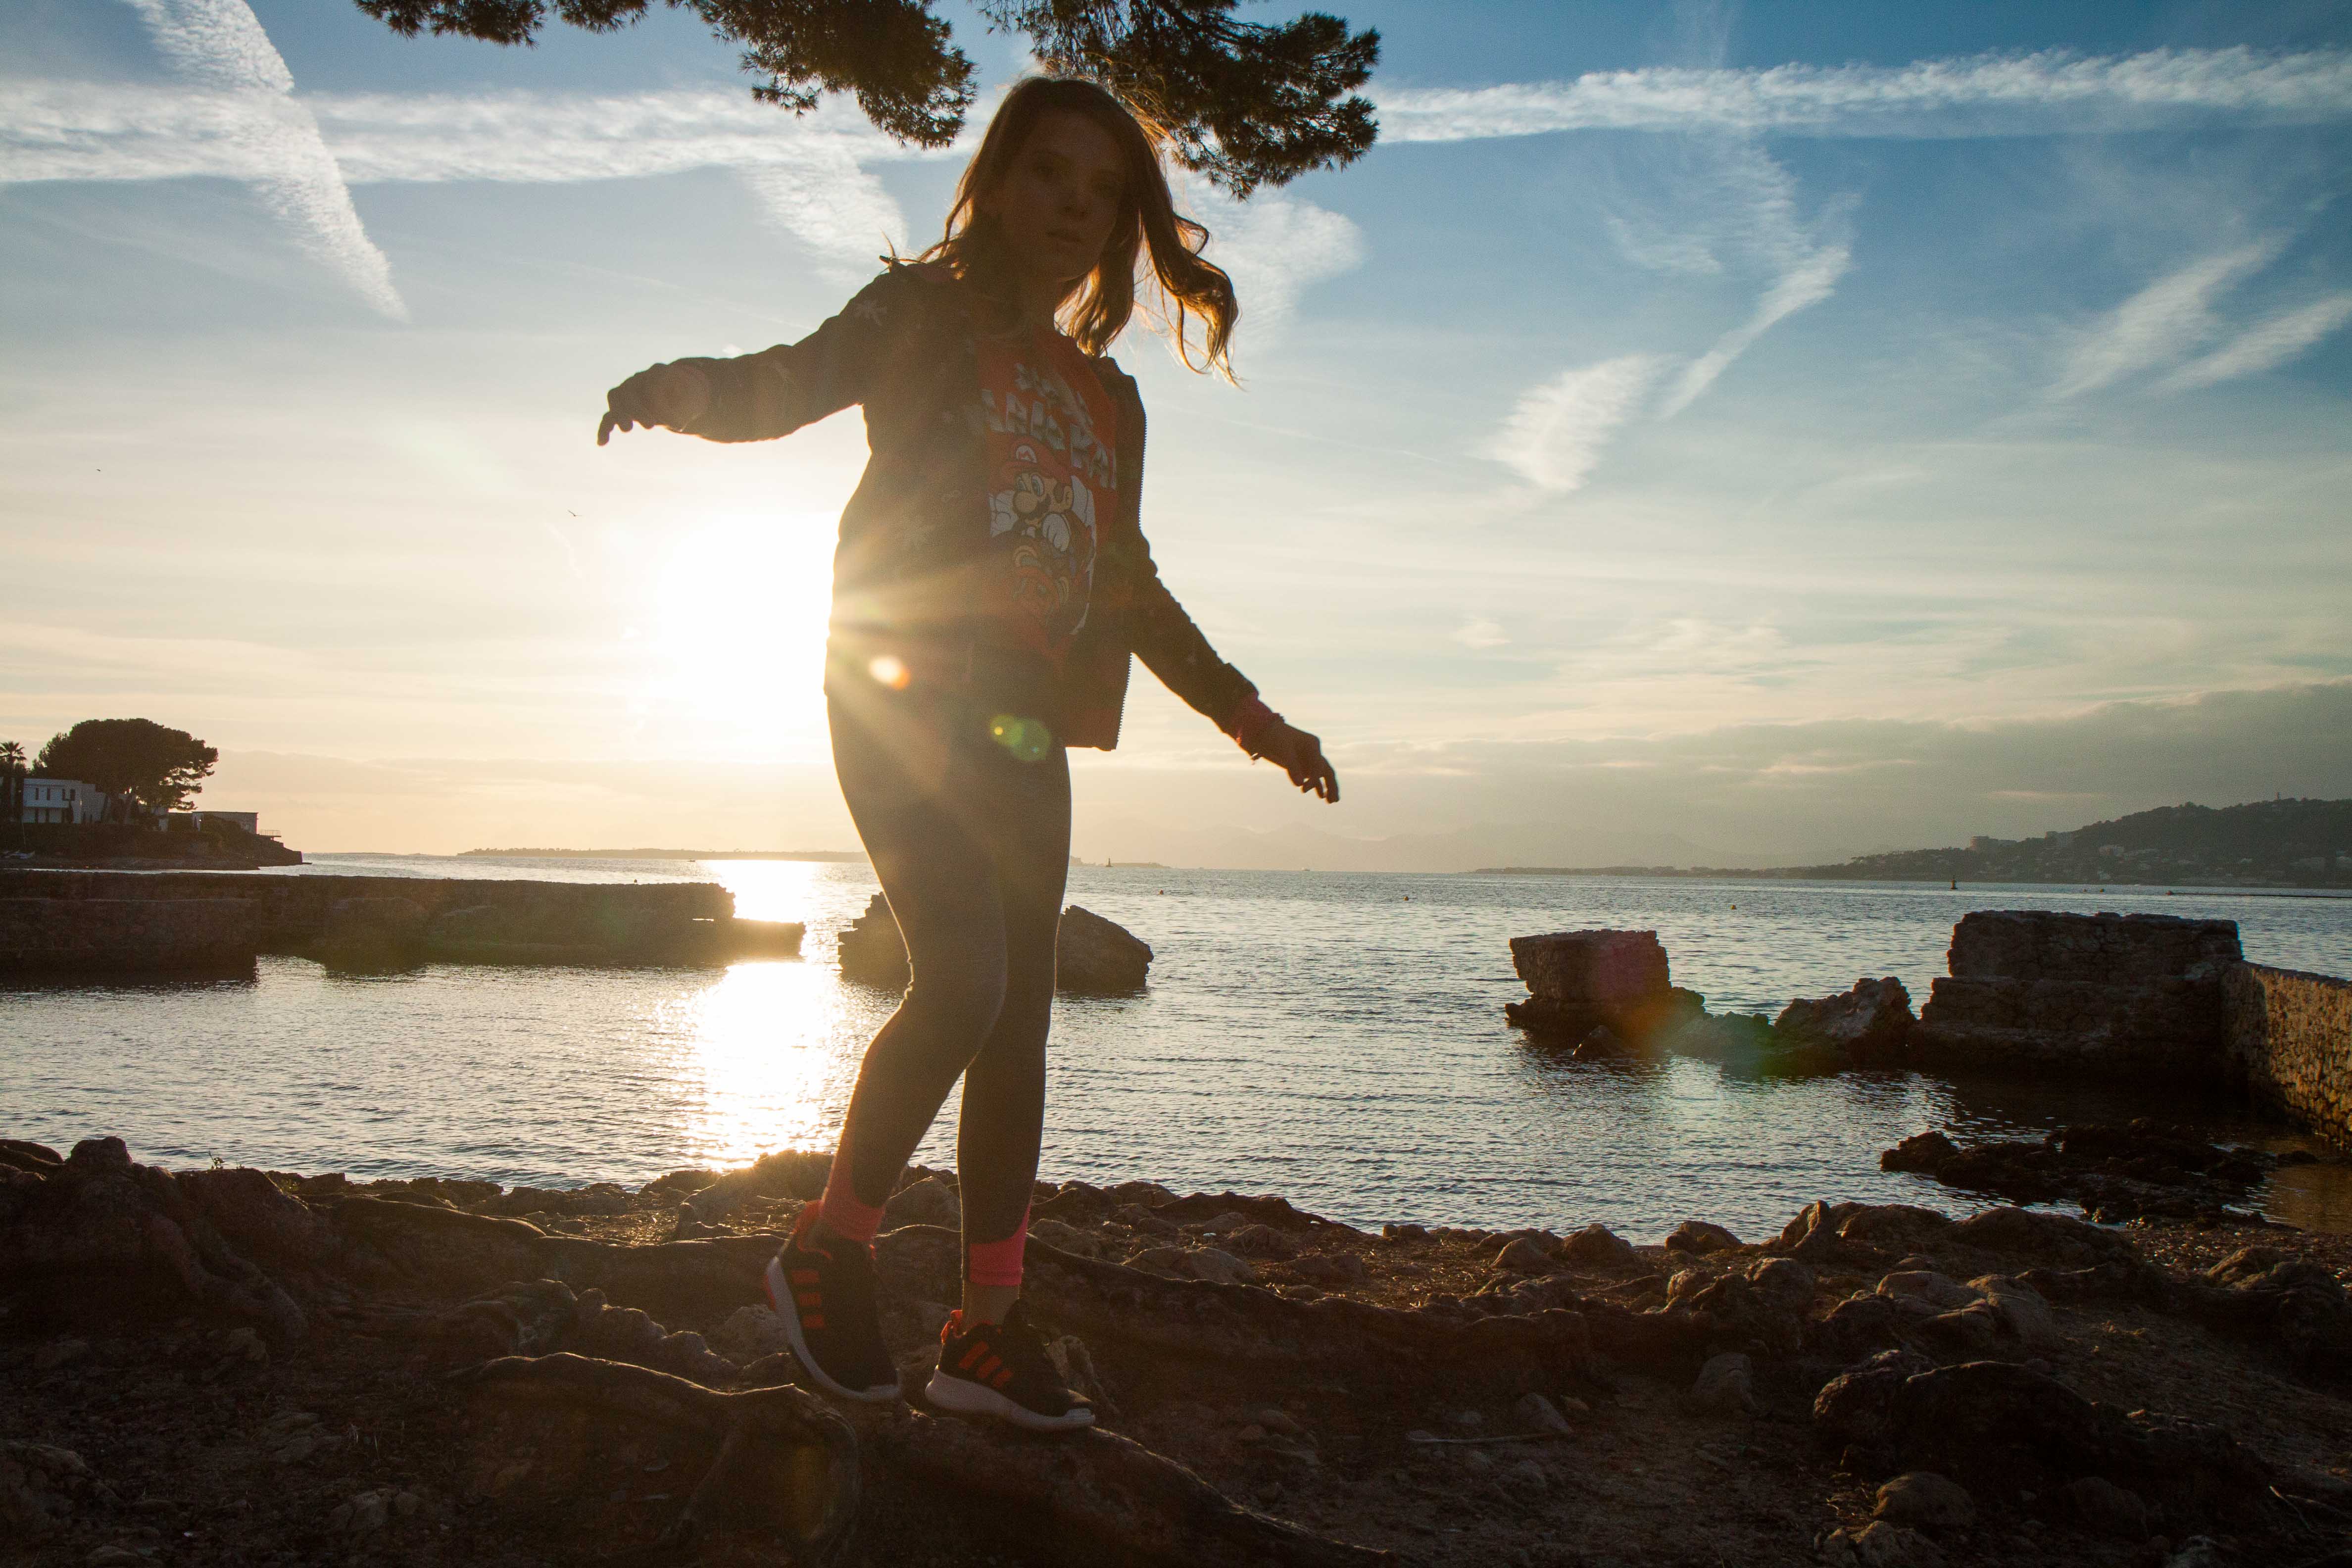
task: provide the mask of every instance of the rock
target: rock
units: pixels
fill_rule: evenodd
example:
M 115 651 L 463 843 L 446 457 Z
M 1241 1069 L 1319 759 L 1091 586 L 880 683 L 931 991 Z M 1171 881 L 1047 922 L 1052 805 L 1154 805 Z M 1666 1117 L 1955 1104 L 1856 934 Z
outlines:
M 1876 1292 L 1923 1317 L 1973 1305 L 1982 1298 L 1975 1290 L 1937 1272 L 1895 1271 L 1884 1276 L 1877 1284 Z
M 863 913 L 839 933 L 835 949 L 842 975 L 850 982 L 903 991 L 911 972 L 904 942 L 884 893 L 874 893 Z
M 1507 1466 L 1499 1479 L 1522 1495 L 1537 1494 L 1549 1490 L 1551 1485 L 1551 1475 L 1541 1466 L 1530 1458 Z
M 1350 1251 L 1332 1254 L 1312 1254 L 1296 1258 L 1287 1263 L 1288 1270 L 1297 1278 L 1330 1287 L 1340 1287 L 1361 1284 L 1369 1279 L 1369 1268 L 1360 1256 Z
M 1768 1299 L 1785 1311 L 1802 1313 L 1810 1307 L 1818 1285 L 1813 1269 L 1791 1258 L 1775 1258 L 1761 1260 L 1748 1267 L 1744 1275 Z
M 1050 1218 L 1032 1218 L 1027 1234 L 1033 1238 L 1059 1250 L 1087 1258 L 1100 1256 L 1101 1241 L 1093 1234 L 1061 1221 Z
M 961 1226 L 961 1214 L 958 1194 L 935 1178 L 928 1177 L 910 1184 L 893 1195 L 883 1208 L 882 1228 L 890 1230 L 905 1225 L 922 1224 L 954 1229 Z
M 1702 1367 L 1688 1396 L 1692 1408 L 1705 1414 L 1722 1415 L 1744 1414 L 1756 1408 L 1752 1389 L 1752 1363 L 1747 1355 L 1728 1352 L 1710 1358 Z
M 2219 1543 L 2210 1536 L 2190 1536 L 2165 1559 L 2165 1568 L 2223 1568 L 2231 1560 L 2224 1555 Z
M 1954 1229 L 1954 1221 L 1936 1211 L 1906 1205 L 1869 1205 L 1848 1203 L 1813 1203 L 1794 1216 L 1768 1247 L 1772 1251 L 1808 1259 L 1838 1260 L 1847 1250 L 1841 1243 L 1854 1243 L 1878 1253 L 1908 1251 L 1934 1244 Z
M 1522 1395 L 1514 1405 L 1514 1415 L 1532 1431 L 1569 1435 L 1573 1429 L 1559 1408 L 1542 1394 L 1531 1392 Z
M 1575 1059 L 1586 1060 L 1620 1058 L 1636 1054 L 1636 1047 L 1620 1035 L 1603 1024 L 1593 1027 L 1576 1042 L 1572 1054 Z
M 427 914 L 425 909 L 406 899 L 394 897 L 339 898 L 329 904 L 319 948 L 320 958 L 329 968 L 346 973 L 388 973 L 415 967 L 425 962 Z
M 1668 960 L 1654 931 L 1588 930 L 1512 938 L 1509 944 L 1515 968 L 1532 995 L 1551 1000 L 1607 1005 L 1641 1001 L 1664 994 L 1670 987 Z
M 736 1309 L 710 1336 L 710 1342 L 717 1352 L 738 1364 L 746 1364 L 789 1348 L 789 1336 L 781 1316 L 764 1306 L 748 1305 Z
M 85 1357 L 89 1353 L 90 1347 L 87 1340 L 70 1337 L 49 1341 L 36 1347 L 30 1359 L 33 1369 L 38 1372 L 51 1371 Z
M 2065 1340 L 2047 1302 L 2041 1295 L 2011 1277 L 1993 1275 L 1981 1277 L 1970 1282 L 1969 1288 L 1979 1292 L 1998 1314 L 2003 1332 L 2030 1350 L 2043 1351 L 2062 1346 Z
M 1145 1247 L 1128 1258 L 1126 1264 L 1129 1268 L 1172 1279 L 1192 1278 L 1185 1249 L 1169 1246 L 1154 1246 Z
M 1463 1409 L 1452 1413 L 1447 1418 L 1450 1424 L 1466 1432 L 1475 1432 L 1483 1426 L 1483 1414 L 1475 1409 Z
M 1665 1237 L 1664 1245 L 1670 1250 L 1698 1255 L 1738 1247 L 1742 1245 L 1735 1234 L 1724 1226 L 1696 1219 L 1686 1219 Z
M 2125 1070 L 2190 1079 L 2218 1078 L 2225 1058 L 2223 975 L 2242 957 L 2236 923 L 2156 915 L 2077 914 L 2035 910 L 1972 912 L 1955 928 L 1948 976 L 1937 978 L 1908 1046 L 1912 1059 L 1955 1068 L 2029 1064 L 2047 1072 L 2103 1073 Z
M 1202 1247 L 1192 1249 L 1183 1254 L 1185 1270 L 1192 1278 L 1224 1285 L 1244 1285 L 1255 1283 L 1257 1277 L 1255 1269 L 1241 1258 L 1221 1249 Z
M 1104 1197 L 1113 1205 L 1134 1205 L 1147 1210 L 1160 1207 L 1179 1201 L 1175 1193 L 1157 1182 L 1135 1180 L 1117 1184 L 1104 1190 Z
M 1298 1245 L 1286 1234 L 1263 1224 L 1248 1224 L 1226 1234 L 1223 1239 L 1227 1249 L 1242 1257 L 1270 1259 L 1282 1259 L 1294 1257 Z
M 1832 1532 L 1822 1546 L 1822 1561 L 1832 1568 L 1942 1568 L 1945 1560 L 1939 1550 L 1924 1534 L 1882 1521 L 1876 1521 L 1858 1530 L 1840 1529 Z
M 1639 1261 L 1639 1256 L 1635 1248 L 1602 1225 L 1594 1223 L 1563 1240 L 1559 1249 L 1559 1256 L 1571 1264 L 1589 1268 L 1614 1268 Z
M 2139 1495 L 2097 1476 L 2078 1478 L 2061 1488 L 2059 1495 L 2074 1516 L 2092 1531 L 2126 1540 L 2144 1540 L 2154 1532 L 2156 1521 L 2152 1510 Z
M 1898 1476 L 1878 1488 L 1873 1517 L 1896 1526 L 1918 1530 L 1936 1535 L 1948 1535 L 1972 1526 L 1976 1516 L 1974 1501 L 1968 1490 L 1942 1475 L 1927 1471 L 1913 1471 Z
M 128 1568 L 131 1564 L 146 1568 L 155 1561 L 126 1544 L 107 1544 L 96 1549 L 83 1561 L 93 1568 Z
M 1915 1020 L 1908 994 L 1898 978 L 1860 979 L 1847 994 L 1822 999 L 1792 1001 L 1773 1022 L 1776 1033 L 1797 1043 L 1827 1047 L 1846 1061 L 1863 1063 L 1891 1061 L 1900 1057 Z
M 1115 922 L 1072 904 L 1063 913 L 1057 941 L 1057 989 L 1066 992 L 1100 994 L 1126 994 L 1144 988 L 1154 951 Z
M 1881 1155 L 1882 1168 L 1918 1170 L 1948 1187 L 1999 1194 L 2021 1205 L 2073 1200 L 2104 1224 L 2139 1218 L 2227 1218 L 2230 1205 L 2249 1205 L 2279 1158 L 2263 1150 L 2217 1147 L 2193 1130 L 2141 1118 L 2126 1125 L 2081 1124 L 2060 1127 L 2039 1140 L 1997 1140 L 1961 1148 L 1930 1135 L 1911 1139 Z
M 1521 1237 L 1510 1242 L 1500 1250 L 1494 1261 L 1496 1268 L 1507 1272 L 1531 1275 L 1548 1273 L 1556 1266 L 1553 1257 L 1541 1247 L 1528 1238 Z
M 1057 939 L 1057 990 L 1080 994 L 1127 994 L 1144 988 L 1153 953 L 1150 947 L 1116 923 L 1073 904 L 1063 913 Z M 877 891 L 861 915 L 841 932 L 835 945 L 842 973 L 846 980 L 889 989 L 904 989 L 910 972 L 905 943 L 885 896 Z
M 91 1470 L 75 1451 L 46 1445 L 0 1439 L 0 1540 L 39 1541 L 57 1528 L 72 1507 L 72 1499 L 91 1487 Z
M 1634 1042 L 1645 1041 L 1678 1013 L 1678 1003 L 1670 984 L 1666 954 L 1654 931 L 1590 930 L 1512 938 L 1510 944 L 1515 967 L 1531 994 L 1527 1001 L 1506 1005 L 1507 1018 L 1523 1027 L 1568 1038 L 1587 1039 L 1597 1027 Z
M 1425 1242 L 1431 1239 L 1431 1234 L 1427 1227 L 1418 1224 L 1384 1224 L 1381 1232 L 1384 1240 L 1400 1243 L 1413 1243 Z
M 1895 1147 L 1881 1152 L 1880 1163 L 1881 1171 L 1915 1173 L 1933 1175 L 1960 1153 L 1958 1145 L 1944 1132 L 1933 1130 L 1903 1139 Z
M 2000 1314 L 1988 1303 L 1979 1302 L 1965 1308 L 1931 1316 L 1918 1321 L 1912 1330 L 1916 1339 L 1951 1360 L 1973 1360 L 1990 1353 L 2000 1338 L 2001 1321 Z

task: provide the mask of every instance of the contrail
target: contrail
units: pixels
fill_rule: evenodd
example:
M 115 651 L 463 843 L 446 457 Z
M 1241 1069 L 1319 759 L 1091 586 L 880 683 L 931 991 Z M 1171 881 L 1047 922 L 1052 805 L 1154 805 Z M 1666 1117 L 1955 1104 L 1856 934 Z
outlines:
M 2241 48 L 2157 50 L 2124 57 L 2084 58 L 2060 52 L 1924 60 L 1899 67 L 1787 65 L 1765 69 L 1655 68 L 1591 73 L 1570 81 L 1506 84 L 1474 89 L 1403 89 L 1378 94 L 1382 141 L 1459 141 L 1591 129 L 1682 132 L 1706 130 L 1826 137 L 1959 138 L 2174 129 L 2206 124 L 2307 124 L 2352 117 L 2352 54 L 2338 50 L 2275 55 Z
M 406 307 L 391 281 L 387 259 L 364 232 L 340 169 L 310 109 L 293 97 L 293 77 L 246 0 L 127 0 L 145 18 L 161 50 L 184 76 L 208 89 L 220 110 L 219 134 L 276 215 L 291 225 L 302 247 L 342 277 L 373 308 L 394 319 L 406 319 Z

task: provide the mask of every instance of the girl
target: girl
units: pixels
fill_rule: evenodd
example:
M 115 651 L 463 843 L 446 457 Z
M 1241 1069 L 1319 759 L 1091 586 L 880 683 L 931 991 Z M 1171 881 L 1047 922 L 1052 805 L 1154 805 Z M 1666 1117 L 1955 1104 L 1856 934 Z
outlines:
M 1188 365 L 1192 319 L 1204 325 L 1204 364 L 1224 371 L 1237 307 L 1228 275 L 1199 256 L 1207 231 L 1176 213 L 1152 137 L 1112 94 L 1085 80 L 1030 79 L 1011 90 L 962 179 L 940 243 L 885 272 L 805 341 L 736 359 L 686 359 L 640 372 L 611 391 L 597 440 L 644 425 L 727 442 L 775 438 L 856 403 L 864 406 L 872 458 L 841 521 L 824 679 L 832 744 L 842 793 L 910 953 L 910 986 L 866 1053 L 826 1185 L 767 1270 L 769 1293 L 799 1359 L 822 1388 L 854 1401 L 897 1398 L 898 1379 L 877 1325 L 871 1247 L 886 1200 L 959 1075 L 965 1080 L 958 1143 L 965 1284 L 926 1396 L 935 1405 L 1049 1430 L 1090 1425 L 1087 1401 L 1063 1386 L 1017 1300 L 1043 1117 L 1045 1060 L 1071 829 L 1066 747 L 1116 745 L 1131 654 L 1254 756 L 1277 761 L 1298 788 L 1336 803 L 1339 785 L 1316 737 L 1287 725 L 1209 645 L 1160 581 L 1139 524 L 1145 416 L 1135 384 L 1104 353 L 1129 321 L 1144 253 Z

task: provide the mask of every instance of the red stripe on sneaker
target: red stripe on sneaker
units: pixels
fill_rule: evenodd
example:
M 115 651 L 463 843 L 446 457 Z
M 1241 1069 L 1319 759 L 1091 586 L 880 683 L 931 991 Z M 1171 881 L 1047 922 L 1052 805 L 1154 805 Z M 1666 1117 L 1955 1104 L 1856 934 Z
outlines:
M 969 1347 L 958 1360 L 958 1365 L 960 1369 L 969 1372 L 981 1358 L 988 1353 L 985 1343 L 976 1342 Z
M 821 1314 L 811 1313 L 803 1315 L 802 1325 L 804 1331 L 822 1331 L 824 1327 L 824 1321 Z

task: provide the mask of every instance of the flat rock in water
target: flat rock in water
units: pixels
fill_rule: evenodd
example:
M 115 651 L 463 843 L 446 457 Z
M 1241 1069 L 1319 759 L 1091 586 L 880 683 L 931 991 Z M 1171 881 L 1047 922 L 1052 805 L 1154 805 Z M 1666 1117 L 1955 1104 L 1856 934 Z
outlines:
M 1087 994 L 1122 994 L 1145 987 L 1153 949 L 1116 923 L 1074 904 L 1063 913 L 1057 942 L 1057 990 Z M 863 913 L 839 934 L 836 952 L 844 977 L 852 981 L 887 989 L 904 989 L 911 971 L 904 941 L 884 894 L 877 892 Z

